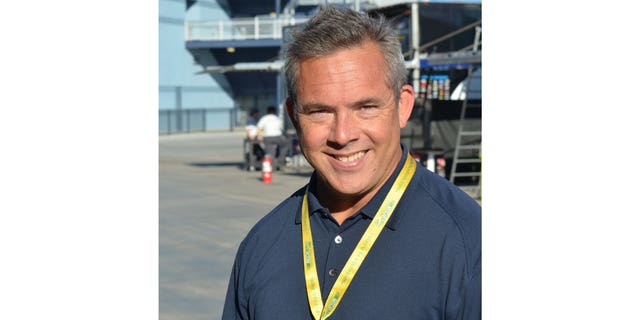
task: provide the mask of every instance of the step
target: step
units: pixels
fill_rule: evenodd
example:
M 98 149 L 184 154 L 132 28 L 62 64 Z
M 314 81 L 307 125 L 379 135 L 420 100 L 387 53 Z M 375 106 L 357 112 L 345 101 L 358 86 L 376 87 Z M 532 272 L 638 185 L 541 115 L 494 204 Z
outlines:
M 478 145 L 462 145 L 457 147 L 460 149 L 469 150 L 473 150 L 477 149 L 477 150 L 481 149 L 481 145 L 477 144 Z
M 459 159 L 455 161 L 457 164 L 464 163 L 480 163 L 482 162 L 481 159 L 475 158 L 471 159 Z
M 468 177 L 481 176 L 481 172 L 462 172 L 460 173 L 454 173 L 451 175 L 457 178 L 458 177 Z

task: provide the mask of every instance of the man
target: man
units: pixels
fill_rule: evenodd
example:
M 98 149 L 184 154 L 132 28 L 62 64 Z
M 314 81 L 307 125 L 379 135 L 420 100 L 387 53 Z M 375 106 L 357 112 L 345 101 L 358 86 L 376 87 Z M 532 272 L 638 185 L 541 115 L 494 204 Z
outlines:
M 232 272 L 222 319 L 480 319 L 481 268 L 480 245 L 480 208 L 475 201 L 449 182 L 417 165 L 400 140 L 400 133 L 411 113 L 414 101 L 414 89 L 405 83 L 407 74 L 396 35 L 383 19 L 374 19 L 351 10 L 329 7 L 320 9 L 301 32 L 294 35 L 285 57 L 285 70 L 288 86 L 287 110 L 297 130 L 302 152 L 315 170 L 308 185 L 298 190 L 257 223 L 240 245 Z
M 288 140 L 284 135 L 283 129 L 284 129 L 283 121 L 276 115 L 276 108 L 270 105 L 267 109 L 267 114 L 260 118 L 257 124 L 260 136 L 265 146 L 266 152 L 271 158 L 274 162 L 276 169 L 285 164 L 285 158 L 288 151 Z
M 253 140 L 257 139 L 258 131 L 257 125 L 259 112 L 256 108 L 250 110 L 250 114 L 247 118 L 245 128 L 247 138 Z

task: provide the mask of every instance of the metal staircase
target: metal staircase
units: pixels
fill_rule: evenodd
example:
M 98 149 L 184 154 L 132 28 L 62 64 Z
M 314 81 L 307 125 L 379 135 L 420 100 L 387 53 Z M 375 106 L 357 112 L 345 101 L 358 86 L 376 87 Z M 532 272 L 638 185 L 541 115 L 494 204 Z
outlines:
M 468 67 L 467 77 L 463 88 L 464 96 L 453 158 L 449 180 L 465 190 L 479 199 L 481 196 L 481 153 L 482 149 L 481 144 L 481 130 L 470 129 L 468 123 L 468 111 L 472 108 L 481 108 L 481 100 L 476 100 L 470 103 L 470 96 L 480 92 L 480 88 L 474 88 L 474 83 L 480 82 L 471 80 L 477 80 L 478 76 L 474 75 L 474 65 Z M 480 41 L 481 30 L 481 26 L 476 26 L 476 30 L 473 48 L 473 52 L 477 52 Z M 479 103 L 474 102 L 479 101 Z

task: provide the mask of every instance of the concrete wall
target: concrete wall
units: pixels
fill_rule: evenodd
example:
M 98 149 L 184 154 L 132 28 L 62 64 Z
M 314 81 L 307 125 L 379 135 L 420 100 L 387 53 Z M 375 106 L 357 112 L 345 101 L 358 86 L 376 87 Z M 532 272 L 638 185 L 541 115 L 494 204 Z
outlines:
M 196 59 L 185 47 L 184 34 L 184 20 L 215 20 L 228 18 L 227 13 L 213 0 L 190 1 L 178 0 L 159 0 L 159 42 L 158 52 L 159 62 L 158 70 L 159 88 L 159 110 L 194 109 L 202 108 L 211 109 L 225 108 L 230 109 L 234 108 L 234 102 L 230 88 L 223 77 L 214 77 L 209 74 L 197 74 L 202 68 L 197 59 L 215 59 L 204 50 Z M 208 129 L 215 129 L 229 127 L 228 115 L 224 116 L 220 112 L 221 119 L 212 119 L 207 122 Z

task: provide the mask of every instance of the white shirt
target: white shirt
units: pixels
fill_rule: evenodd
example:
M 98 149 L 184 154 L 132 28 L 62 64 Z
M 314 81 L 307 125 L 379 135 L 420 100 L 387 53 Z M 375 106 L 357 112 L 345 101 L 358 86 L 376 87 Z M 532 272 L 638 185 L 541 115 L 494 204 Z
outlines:
M 283 123 L 280 118 L 273 114 L 268 114 L 262 117 L 261 117 L 257 124 L 258 128 L 263 131 L 263 136 L 266 137 L 281 136 L 283 131 Z
M 257 137 L 258 133 L 258 129 L 256 125 L 246 125 L 245 128 L 246 134 L 248 138 L 253 140 L 254 139 Z

